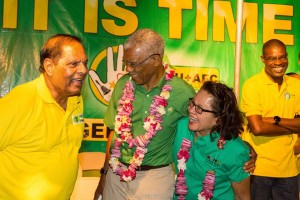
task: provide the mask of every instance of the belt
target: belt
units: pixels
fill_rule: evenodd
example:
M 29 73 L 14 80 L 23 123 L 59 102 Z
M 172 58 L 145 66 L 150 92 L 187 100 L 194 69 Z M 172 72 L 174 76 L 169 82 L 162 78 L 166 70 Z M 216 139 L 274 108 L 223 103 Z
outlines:
M 142 165 L 137 167 L 136 170 L 137 171 L 145 171 L 153 169 L 156 169 L 168 166 L 170 164 L 166 164 L 164 165 L 152 166 Z M 122 164 L 128 167 L 130 164 L 125 163 L 121 162 Z

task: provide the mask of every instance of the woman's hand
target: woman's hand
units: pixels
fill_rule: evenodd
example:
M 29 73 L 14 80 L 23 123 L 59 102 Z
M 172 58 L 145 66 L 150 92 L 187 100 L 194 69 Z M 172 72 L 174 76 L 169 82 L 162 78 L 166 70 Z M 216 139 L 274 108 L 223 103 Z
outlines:
M 253 148 L 249 143 L 244 141 L 250 148 L 250 155 L 249 153 L 250 160 L 245 163 L 243 167 L 244 170 L 252 175 L 255 169 L 255 163 L 257 158 L 257 154 Z

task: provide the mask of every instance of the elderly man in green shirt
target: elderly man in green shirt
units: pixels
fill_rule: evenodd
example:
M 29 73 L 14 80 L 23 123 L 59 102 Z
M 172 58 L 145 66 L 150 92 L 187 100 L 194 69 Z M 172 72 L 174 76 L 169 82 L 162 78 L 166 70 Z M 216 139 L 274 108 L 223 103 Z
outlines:
M 111 145 L 111 156 L 108 150 L 106 162 L 102 170 L 102 175 L 95 196 L 96 200 L 101 193 L 105 199 L 126 199 L 130 198 L 137 199 L 143 198 L 162 199 L 171 199 L 174 189 L 174 172 L 171 164 L 173 163 L 172 154 L 173 145 L 177 123 L 180 118 L 187 115 L 187 106 L 190 98 L 194 96 L 195 92 L 193 88 L 183 80 L 175 76 L 173 72 L 167 69 L 162 60 L 164 53 L 164 42 L 160 35 L 149 29 L 140 29 L 128 38 L 124 46 L 124 51 L 123 62 L 126 68 L 129 73 L 123 76 L 117 83 L 112 96 L 104 119 L 106 124 L 110 129 L 115 130 L 108 142 L 108 146 Z

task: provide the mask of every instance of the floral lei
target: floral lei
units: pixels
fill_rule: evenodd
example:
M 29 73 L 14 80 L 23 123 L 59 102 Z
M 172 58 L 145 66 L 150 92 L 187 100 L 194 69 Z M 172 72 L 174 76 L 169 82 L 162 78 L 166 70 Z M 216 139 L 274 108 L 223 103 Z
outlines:
M 162 116 L 166 113 L 165 108 L 168 104 L 167 98 L 169 99 L 172 88 L 170 85 L 164 85 L 160 94 L 155 96 L 154 96 L 152 104 L 150 106 L 150 111 L 148 116 L 144 119 L 144 123 L 143 127 L 146 131 L 144 135 L 137 136 L 135 139 L 131 131 L 132 123 L 131 115 L 133 111 L 132 103 L 134 100 L 134 88 L 130 78 L 126 83 L 123 92 L 121 99 L 119 101 L 119 105 L 117 110 L 117 114 L 115 118 L 115 132 L 118 136 L 114 141 L 114 147 L 111 151 L 111 157 L 109 161 L 110 166 L 113 172 L 120 176 L 121 181 L 129 182 L 135 179 L 136 175 L 136 168 L 141 165 L 145 155 L 147 152 L 147 147 L 151 139 L 156 135 L 157 131 L 161 130 L 162 128 L 161 124 L 163 120 Z M 132 158 L 130 161 L 130 165 L 126 169 L 122 168 L 122 163 L 118 160 L 121 156 L 120 146 L 124 143 L 128 143 L 130 149 L 136 145 L 136 149 Z M 166 71 L 165 80 L 170 81 L 174 77 L 175 71 L 168 68 L 168 64 L 164 65 Z
M 178 200 L 185 200 L 185 197 L 188 192 L 188 188 L 186 184 L 185 169 L 186 171 L 186 164 L 190 156 L 191 141 L 187 139 L 184 138 L 181 144 L 181 147 L 178 153 L 177 152 L 178 166 L 177 164 L 178 170 L 176 188 L 176 194 L 178 194 L 179 195 Z M 198 200 L 209 200 L 213 197 L 213 193 L 215 182 L 215 172 L 212 170 L 208 170 L 206 173 L 205 179 L 203 180 L 202 185 L 203 185 L 202 190 L 198 195 Z M 217 145 L 219 149 L 223 149 L 226 142 L 226 141 L 223 136 L 221 136 L 217 143 Z

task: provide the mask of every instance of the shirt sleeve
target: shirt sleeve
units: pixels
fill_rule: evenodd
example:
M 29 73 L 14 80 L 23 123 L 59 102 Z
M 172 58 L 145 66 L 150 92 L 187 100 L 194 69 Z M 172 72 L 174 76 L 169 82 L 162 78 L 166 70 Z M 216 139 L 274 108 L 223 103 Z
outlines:
M 255 115 L 262 115 L 262 112 L 260 100 L 261 99 L 260 94 L 259 87 L 254 84 L 252 84 L 249 80 L 245 82 L 245 83 L 242 90 L 242 101 L 241 108 L 244 113 L 245 113 L 246 117 L 248 116 Z
M 250 150 L 248 146 L 239 138 L 234 139 L 231 144 L 231 145 L 227 147 L 230 148 L 227 152 L 228 156 L 225 162 L 226 164 L 226 169 L 228 172 L 228 176 L 231 182 L 239 182 L 250 176 L 250 174 L 244 171 L 243 168 L 244 164 L 249 160 L 249 154 Z
M 8 146 L 18 139 L 18 138 L 23 136 L 14 137 L 15 133 L 21 133 L 25 127 L 28 121 L 30 121 L 30 111 L 32 110 L 30 106 L 30 102 L 27 97 L 31 95 L 22 94 L 22 90 L 17 87 L 11 91 L 4 97 L 0 99 L 0 123 L 1 121 L 0 130 L 0 151 L 4 150 Z

